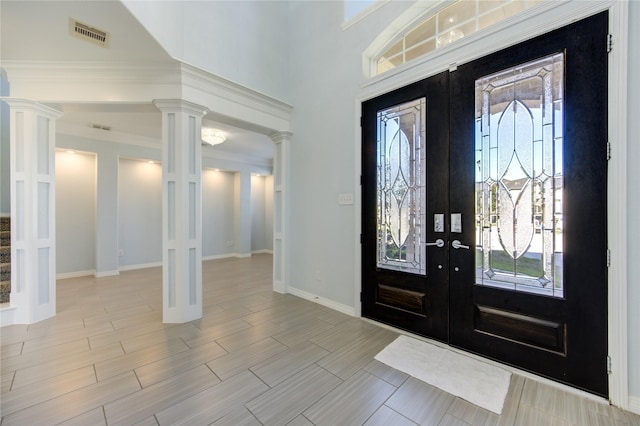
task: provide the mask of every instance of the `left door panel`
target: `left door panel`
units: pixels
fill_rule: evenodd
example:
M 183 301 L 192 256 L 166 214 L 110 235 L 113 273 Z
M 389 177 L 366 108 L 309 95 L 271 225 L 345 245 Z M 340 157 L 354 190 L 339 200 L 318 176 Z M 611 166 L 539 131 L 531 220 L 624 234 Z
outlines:
M 445 234 L 447 230 L 448 193 L 449 99 L 449 72 L 444 72 L 437 75 L 370 100 L 363 103 L 362 140 L 363 163 L 362 170 L 363 217 L 362 260 L 363 269 L 362 302 L 363 316 L 442 341 L 448 340 L 448 246 Z

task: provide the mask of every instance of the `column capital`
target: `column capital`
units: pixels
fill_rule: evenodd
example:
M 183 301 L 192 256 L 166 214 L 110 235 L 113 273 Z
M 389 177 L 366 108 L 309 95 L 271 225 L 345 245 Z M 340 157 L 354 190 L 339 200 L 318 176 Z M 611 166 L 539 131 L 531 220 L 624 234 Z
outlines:
M 276 132 L 269 135 L 269 137 L 274 143 L 278 144 L 286 141 L 290 141 L 293 134 L 294 133 L 286 131 L 282 131 L 280 132 Z
M 36 101 L 31 100 L 22 98 L 4 97 L 0 97 L 0 100 L 6 102 L 10 107 L 13 110 L 31 111 L 36 112 L 45 117 L 49 119 L 56 119 L 62 116 L 63 112 L 47 106 Z
M 165 112 L 184 112 L 189 113 L 200 116 L 203 116 L 210 111 L 207 107 L 200 105 L 181 99 L 154 99 L 153 103 L 160 111 Z

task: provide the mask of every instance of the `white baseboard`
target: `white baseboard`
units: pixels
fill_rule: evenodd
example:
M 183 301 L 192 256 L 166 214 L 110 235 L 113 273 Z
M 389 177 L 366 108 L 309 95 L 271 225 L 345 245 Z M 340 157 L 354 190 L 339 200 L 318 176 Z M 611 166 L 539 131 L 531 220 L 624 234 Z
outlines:
M 85 271 L 79 271 L 63 273 L 60 273 L 56 275 L 56 280 L 66 279 L 79 277 L 88 276 L 95 276 L 97 271 L 93 270 L 87 270 Z
M 329 299 L 324 298 L 303 290 L 298 289 L 290 287 L 287 287 L 287 292 L 298 297 L 314 302 L 329 308 L 343 313 L 350 316 L 355 316 L 355 311 L 353 307 L 342 304 Z
M 108 271 L 96 272 L 95 275 L 96 278 L 100 278 L 119 275 L 119 271 L 117 270 L 111 270 L 113 271 Z
M 15 307 L 11 307 L 8 302 L 0 305 L 0 327 L 2 327 L 14 324 L 14 317 Z
M 263 249 L 261 250 L 256 250 L 252 251 L 252 254 L 273 254 L 273 250 Z
M 212 260 L 216 260 L 230 258 L 247 258 L 252 256 L 251 252 L 247 254 L 233 253 L 226 253 L 226 254 L 203 256 L 202 260 L 205 261 Z
M 130 265 L 119 267 L 119 271 L 127 271 L 141 269 L 156 267 L 162 266 L 162 262 L 149 262 L 151 263 L 140 264 Z
M 640 396 L 629 396 L 629 411 L 634 412 L 632 413 L 640 414 Z
M 213 255 L 207 256 L 203 256 L 203 261 L 214 260 L 226 259 L 227 258 L 237 257 L 236 254 L 230 253 L 226 253 L 228 254 Z

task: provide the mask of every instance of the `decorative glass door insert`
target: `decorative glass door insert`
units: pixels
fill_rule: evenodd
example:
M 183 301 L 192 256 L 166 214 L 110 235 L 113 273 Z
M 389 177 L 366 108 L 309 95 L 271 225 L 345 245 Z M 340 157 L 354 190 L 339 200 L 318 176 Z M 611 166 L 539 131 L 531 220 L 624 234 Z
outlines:
M 477 245 L 476 266 L 476 284 L 511 289 L 563 298 L 563 210 L 563 92 L 564 54 L 556 54 L 502 71 L 476 80 L 476 236 Z
M 422 145 L 425 138 L 425 118 L 426 98 L 416 100 L 379 111 L 377 118 L 377 267 L 425 275 L 426 271 L 426 254 L 423 231 L 426 210 L 424 192 L 426 179 L 425 160 L 425 150 Z

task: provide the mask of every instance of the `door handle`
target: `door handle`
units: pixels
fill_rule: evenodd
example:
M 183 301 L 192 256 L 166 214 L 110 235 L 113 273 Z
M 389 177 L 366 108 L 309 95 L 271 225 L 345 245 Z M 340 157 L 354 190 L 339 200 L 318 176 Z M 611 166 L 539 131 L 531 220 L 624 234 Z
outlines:
M 464 245 L 458 240 L 454 240 L 451 244 L 454 249 L 467 249 L 467 251 L 470 247 L 468 245 Z
M 440 248 L 444 247 L 445 243 L 444 243 L 443 239 L 438 239 L 434 242 L 424 244 L 427 246 L 435 246 Z

